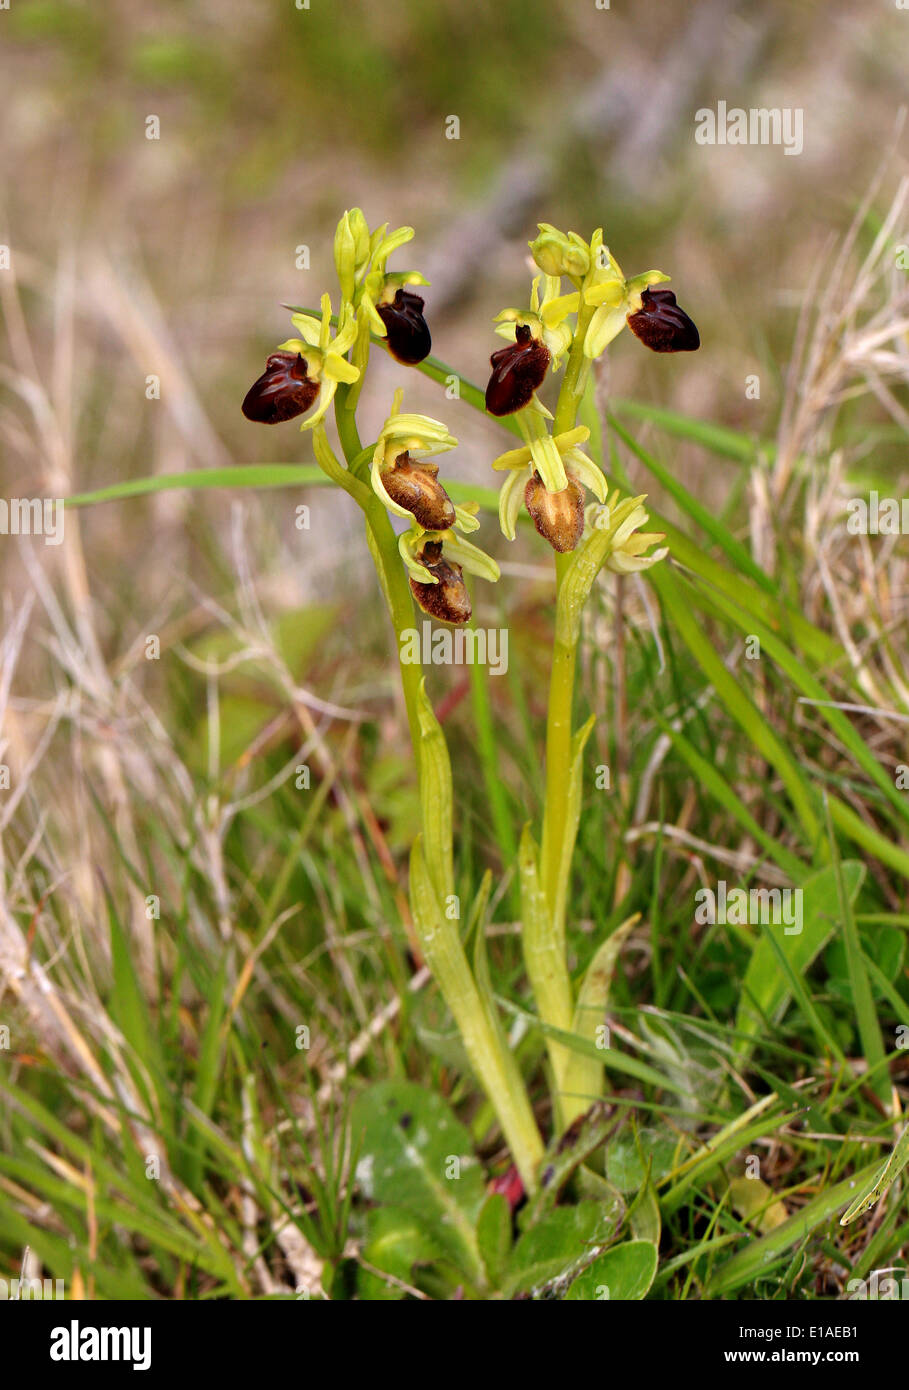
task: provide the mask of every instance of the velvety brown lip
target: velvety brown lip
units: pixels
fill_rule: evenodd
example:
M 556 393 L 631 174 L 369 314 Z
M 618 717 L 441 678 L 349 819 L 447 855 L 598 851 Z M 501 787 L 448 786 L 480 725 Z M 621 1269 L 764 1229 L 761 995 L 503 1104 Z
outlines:
M 528 325 L 518 325 L 515 342 L 493 353 L 490 360 L 493 370 L 487 385 L 485 398 L 486 410 L 493 415 L 499 417 L 514 413 L 527 405 L 544 380 L 551 358 L 550 352 L 544 343 L 534 338 Z
M 456 516 L 454 505 L 443 486 L 437 480 L 438 466 L 428 461 L 414 462 L 406 452 L 397 457 L 393 467 L 382 474 L 382 485 L 392 500 L 412 514 L 420 525 L 428 531 L 443 531 L 453 526 Z
M 423 315 L 424 299 L 412 292 L 399 287 L 392 302 L 377 305 L 377 311 L 387 330 L 387 344 L 392 355 L 404 365 L 416 365 L 427 357 L 431 349 L 431 337 L 428 325 Z
M 250 421 L 269 424 L 280 423 L 303 413 L 311 407 L 319 393 L 319 383 L 308 378 L 305 359 L 298 353 L 279 351 L 268 356 L 265 371 L 248 391 L 242 404 L 242 412 Z
M 439 580 L 435 584 L 420 581 L 411 577 L 409 582 L 413 595 L 422 610 L 438 620 L 454 625 L 461 625 L 469 621 L 472 609 L 461 566 L 443 558 L 441 542 L 427 540 L 418 559 Z
M 649 348 L 656 352 L 673 352 L 698 350 L 700 343 L 699 333 L 691 318 L 678 306 L 674 292 L 666 289 L 647 289 L 643 291 L 641 309 L 627 317 L 628 324 L 634 334 Z

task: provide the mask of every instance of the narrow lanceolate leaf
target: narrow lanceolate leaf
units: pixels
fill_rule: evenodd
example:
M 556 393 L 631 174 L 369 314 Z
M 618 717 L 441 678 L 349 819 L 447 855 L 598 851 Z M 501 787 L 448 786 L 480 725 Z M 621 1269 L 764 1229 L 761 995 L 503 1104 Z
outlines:
M 849 1225 L 879 1201 L 909 1162 L 909 1125 L 901 1134 L 892 1152 L 882 1167 L 873 1177 L 866 1191 L 854 1200 L 840 1219 L 840 1225 Z
M 516 1065 L 513 1061 L 507 1037 L 495 1000 L 488 957 L 486 930 L 487 911 L 492 882 L 492 872 L 487 870 L 472 906 L 467 936 L 469 942 L 471 931 L 475 932 L 473 950 L 473 975 L 477 990 L 491 1025 L 495 1033 L 502 1056 L 508 1058 L 509 1070 L 513 1068 L 515 1084 L 522 1084 Z
M 583 753 L 596 719 L 596 715 L 591 715 L 582 727 L 573 735 L 571 763 L 568 773 L 568 783 L 563 840 L 553 898 L 553 928 L 560 943 L 564 943 L 565 925 L 571 868 L 580 820 L 583 777 Z
M 598 949 L 589 965 L 580 988 L 575 1008 L 572 1031 L 579 1037 L 595 1045 L 599 1043 L 598 1028 L 603 1024 L 616 963 L 627 936 L 639 919 L 640 914 L 635 914 L 620 925 Z M 585 1053 L 573 1053 L 563 1075 L 563 1110 L 570 1115 L 586 1108 L 602 1092 L 606 1052 L 604 1048 L 599 1059 Z
M 536 1170 L 543 1148 L 520 1072 L 491 1004 L 485 1000 L 471 972 L 455 920 L 444 914 L 425 860 L 421 836 L 416 839 L 411 853 L 410 868 L 411 906 L 416 929 L 426 963 L 438 984 L 458 1027 L 470 1064 L 493 1104 L 527 1192 L 536 1191 Z
M 738 432 L 667 408 L 625 399 L 614 399 L 609 403 L 616 414 L 650 423 L 672 435 L 686 440 L 734 462 L 751 464 L 756 462 L 759 452 L 771 459 L 776 447 L 769 441 L 758 443 Z
M 324 484 L 326 480 L 319 467 L 313 464 L 266 463 L 187 471 L 173 474 L 158 474 L 142 478 L 122 480 L 90 492 L 76 495 L 65 499 L 65 507 L 82 507 L 170 490 L 202 490 L 220 488 L 248 488 L 295 487 Z
M 540 881 L 538 851 L 528 824 L 523 831 L 519 852 L 519 870 L 522 912 L 522 945 L 525 964 L 541 1021 L 567 1032 L 570 1028 L 573 1008 L 570 983 L 561 943 L 554 930 L 548 902 Z M 547 1036 L 547 1049 L 556 1079 L 571 1058 L 559 1044 Z

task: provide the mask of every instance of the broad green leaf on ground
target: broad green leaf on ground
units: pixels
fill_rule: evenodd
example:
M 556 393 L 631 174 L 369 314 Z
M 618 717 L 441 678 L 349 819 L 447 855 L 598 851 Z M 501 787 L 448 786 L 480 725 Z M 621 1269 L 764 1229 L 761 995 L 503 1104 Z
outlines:
M 630 1130 L 623 1131 L 610 1145 L 607 1152 L 606 1173 L 610 1181 L 623 1193 L 636 1193 L 647 1179 L 649 1169 L 651 1181 L 658 1182 L 672 1171 L 677 1159 L 679 1142 L 676 1136 L 650 1128 L 644 1128 L 635 1133 Z
M 781 970 L 777 956 L 770 941 L 763 936 L 756 943 L 744 975 L 735 1031 L 741 1035 L 736 1046 L 742 1058 L 748 1055 L 766 1023 L 777 1023 L 783 1016 L 792 996 L 789 982 Z M 800 933 L 786 936 L 779 927 L 778 944 L 785 954 L 794 975 L 803 976 L 836 929 L 839 918 L 836 871 L 832 865 L 804 879 L 802 929 Z M 865 868 L 858 861 L 845 861 L 841 867 L 843 886 L 850 903 L 854 903 L 865 876 Z
M 632 1240 L 616 1246 L 597 1258 L 572 1283 L 565 1296 L 566 1300 L 639 1301 L 645 1297 L 657 1273 L 658 1257 L 655 1245 L 648 1240 Z
M 412 1283 L 414 1264 L 429 1264 L 443 1253 L 416 1214 L 399 1208 L 385 1206 L 369 1211 L 362 1254 L 365 1261 L 376 1269 L 392 1275 L 394 1279 L 386 1280 L 360 1265 L 357 1272 L 357 1289 L 361 1299 L 398 1301 L 407 1293 L 395 1279 L 405 1284 Z
M 502 1193 L 491 1192 L 485 1199 L 480 1211 L 477 1224 L 477 1237 L 479 1249 L 489 1282 L 493 1288 L 498 1288 L 501 1284 L 512 1243 L 512 1224 L 511 1211 L 507 1200 Z
M 473 1155 L 469 1133 L 439 1096 L 413 1083 L 389 1081 L 376 1084 L 359 1096 L 352 1109 L 351 1132 L 355 1140 L 362 1139 L 355 1176 L 365 1196 L 374 1203 L 403 1208 L 422 1219 L 427 1236 L 436 1242 L 474 1280 L 482 1276 L 475 1226 L 484 1197 L 483 1174 Z
M 511 1256 L 506 1273 L 505 1291 L 511 1296 L 519 1292 L 530 1292 L 567 1275 L 588 1256 L 591 1248 L 605 1243 L 614 1235 L 621 1217 L 622 1208 L 618 1203 L 612 1206 L 596 1201 L 583 1200 L 575 1205 L 557 1208 L 520 1237 Z

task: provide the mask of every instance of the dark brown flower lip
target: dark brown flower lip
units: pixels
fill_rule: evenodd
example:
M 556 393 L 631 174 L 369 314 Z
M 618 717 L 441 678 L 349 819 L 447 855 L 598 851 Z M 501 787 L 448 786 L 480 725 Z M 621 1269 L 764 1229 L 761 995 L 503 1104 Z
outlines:
M 538 473 L 534 472 L 525 489 L 525 504 L 539 534 L 559 553 L 574 551 L 584 533 L 584 491 L 574 479 L 569 478 L 567 487 L 558 493 L 548 493 Z
M 453 625 L 462 625 L 470 620 L 472 609 L 461 566 L 443 558 L 441 541 L 426 541 L 417 559 L 437 578 L 437 583 L 424 582 L 411 577 L 409 581 L 412 593 L 421 609 L 435 619 Z
M 543 342 L 533 337 L 529 325 L 517 325 L 515 342 L 493 353 L 489 359 L 493 369 L 486 389 L 485 402 L 487 412 L 497 417 L 509 415 L 525 407 L 544 380 L 551 360 L 551 354 Z
M 627 317 L 627 322 L 633 333 L 651 350 L 660 353 L 698 350 L 700 344 L 699 333 L 691 318 L 678 306 L 674 292 L 666 289 L 648 289 L 643 290 L 641 308 Z
M 428 461 L 418 462 L 411 459 L 406 451 L 397 457 L 392 468 L 382 472 L 382 485 L 391 499 L 413 515 L 419 524 L 428 531 L 443 531 L 454 525 L 456 514 L 454 505 L 443 486 L 437 481 L 438 465 Z
M 265 371 L 249 389 L 242 404 L 242 412 L 250 421 L 269 424 L 281 423 L 303 413 L 311 407 L 320 391 L 319 383 L 310 379 L 307 374 L 307 364 L 301 354 L 288 351 L 278 351 L 268 357 Z
M 423 313 L 424 301 L 422 297 L 403 288 L 398 288 L 392 302 L 379 304 L 375 307 L 387 330 L 386 342 L 393 357 L 404 365 L 416 365 L 427 357 L 431 350 L 431 334 Z

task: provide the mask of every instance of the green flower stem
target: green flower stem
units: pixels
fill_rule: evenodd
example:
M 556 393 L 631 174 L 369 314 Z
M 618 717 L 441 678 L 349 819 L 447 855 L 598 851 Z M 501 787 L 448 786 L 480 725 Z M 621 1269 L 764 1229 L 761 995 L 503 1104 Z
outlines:
M 541 880 L 551 911 L 555 910 L 555 895 L 565 846 L 572 739 L 572 716 L 577 650 L 577 641 L 567 640 L 557 634 L 553 641 L 546 736 L 546 781 L 541 850 Z M 562 577 L 557 566 L 557 605 Z M 553 924 L 561 937 L 564 933 L 564 922 Z M 557 561 L 567 558 L 559 555 Z
M 574 846 L 565 844 L 572 734 L 572 714 L 577 648 L 577 634 L 567 640 L 560 633 L 561 624 L 557 622 L 552 657 L 546 739 L 546 786 L 541 849 L 541 879 L 551 910 L 555 910 L 556 889 L 563 853 L 572 854 Z M 585 336 L 594 310 L 582 302 L 555 413 L 553 434 L 560 434 L 574 428 L 584 392 L 583 380 L 589 365 L 583 350 Z M 557 608 L 565 575 L 571 563 L 572 554 L 555 555 Z M 557 930 L 564 932 L 564 922 Z M 559 945 L 564 956 L 564 942 Z
M 418 710 L 421 676 L 420 665 L 400 663 L 402 633 L 414 627 L 414 606 L 406 571 L 401 561 L 396 537 L 385 509 L 369 487 L 346 473 L 348 483 L 357 485 L 359 490 L 356 494 L 347 486 L 361 506 L 366 519 L 368 542 L 392 620 L 396 638 L 396 649 L 410 734 L 418 772 L 420 761 L 420 727 Z M 357 429 L 354 412 L 346 408 L 347 387 L 341 386 L 336 394 L 335 413 L 340 443 L 350 468 L 364 452 Z
M 500 1027 L 491 996 L 482 996 L 464 952 L 456 922 L 445 914 L 454 890 L 452 830 L 452 798 L 450 761 L 444 735 L 422 690 L 422 667 L 398 662 L 420 788 L 425 847 L 429 863 L 424 863 L 422 843 L 418 842 L 411 860 L 411 892 L 415 920 L 425 959 L 456 1022 L 470 1063 L 489 1097 L 526 1189 L 532 1193 L 537 1187 L 537 1168 L 543 1155 L 543 1146 L 520 1071 Z M 348 464 L 343 485 L 355 496 L 365 513 L 369 546 L 393 622 L 399 659 L 403 632 L 414 623 L 413 601 L 406 572 L 386 510 L 372 492 L 351 473 L 364 454 L 353 411 L 346 408 L 346 388 L 341 387 L 336 398 L 336 417 L 340 441 Z
M 567 1031 L 572 1027 L 573 992 L 565 954 L 564 908 L 559 904 L 559 881 L 574 852 L 575 836 L 568 837 L 570 773 L 572 758 L 572 717 L 579 624 L 572 624 L 568 634 L 557 619 L 552 654 L 546 737 L 546 783 L 540 858 L 540 880 L 549 910 L 547 941 L 535 939 L 542 929 L 538 920 L 525 944 L 525 958 L 541 1020 Z M 589 366 L 582 347 L 593 311 L 582 302 L 557 404 L 553 426 L 553 435 L 573 429 L 584 393 L 584 380 Z M 571 1058 L 559 1044 L 548 1045 L 555 1086 L 555 1101 L 558 1114 L 560 1079 Z M 557 616 L 565 577 L 573 558 L 571 554 L 555 554 Z M 546 970 L 530 970 L 533 963 L 545 960 Z
M 584 340 L 595 309 L 584 304 L 582 300 L 578 315 L 575 334 L 569 354 L 557 404 L 552 433 L 557 435 L 573 428 L 583 397 L 589 360 L 584 356 Z

